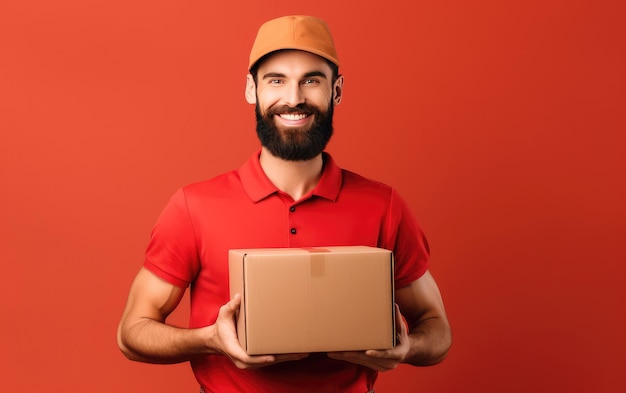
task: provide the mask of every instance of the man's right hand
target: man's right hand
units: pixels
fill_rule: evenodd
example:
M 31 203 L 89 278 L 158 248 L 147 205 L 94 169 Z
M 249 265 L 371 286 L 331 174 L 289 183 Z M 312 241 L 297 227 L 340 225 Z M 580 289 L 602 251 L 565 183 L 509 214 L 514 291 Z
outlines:
M 240 309 L 241 297 L 239 294 L 235 294 L 231 300 L 220 308 L 215 324 L 211 326 L 212 330 L 210 345 L 223 355 L 227 357 L 240 369 L 253 369 L 288 361 L 301 360 L 309 355 L 305 353 L 301 354 L 251 355 L 247 354 L 240 345 L 236 331 L 235 320 L 236 312 Z
M 238 368 L 245 369 L 256 368 L 282 362 L 305 358 L 308 354 L 292 354 L 249 356 L 240 345 L 236 334 L 235 315 L 241 304 L 241 295 L 236 295 L 227 303 L 220 308 L 217 319 L 213 325 L 190 329 L 175 327 L 165 323 L 167 317 L 178 305 L 186 290 L 173 285 L 161 279 L 143 267 L 131 285 L 128 301 L 118 328 L 118 344 L 123 353 L 131 360 L 153 363 L 179 363 L 215 354 L 227 356 Z

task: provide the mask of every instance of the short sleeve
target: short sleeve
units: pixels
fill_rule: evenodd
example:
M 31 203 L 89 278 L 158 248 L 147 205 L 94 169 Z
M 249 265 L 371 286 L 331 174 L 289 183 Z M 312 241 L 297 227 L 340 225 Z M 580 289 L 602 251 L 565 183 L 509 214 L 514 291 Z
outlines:
M 430 250 L 427 240 L 414 215 L 410 208 L 404 199 L 394 190 L 391 196 L 390 210 L 386 234 L 387 232 L 385 248 L 393 250 L 395 261 L 395 285 L 398 288 L 408 285 L 419 278 L 428 270 L 430 261 Z
M 151 233 L 151 238 L 146 251 L 144 267 L 159 277 L 168 282 L 179 287 L 187 287 L 193 280 L 197 274 L 199 267 L 199 259 L 196 239 L 184 191 L 180 188 L 171 198 L 160 215 Z

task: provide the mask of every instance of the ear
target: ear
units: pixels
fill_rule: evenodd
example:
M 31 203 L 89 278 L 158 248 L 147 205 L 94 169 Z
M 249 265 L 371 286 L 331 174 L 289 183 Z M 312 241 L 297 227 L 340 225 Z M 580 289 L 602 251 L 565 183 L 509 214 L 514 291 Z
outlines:
M 256 88 L 254 80 L 251 74 L 248 74 L 246 80 L 245 96 L 246 100 L 249 104 L 256 104 Z
M 343 87 L 344 79 L 342 75 L 338 75 L 337 79 L 334 84 L 333 87 L 333 99 L 334 105 L 338 105 L 341 103 L 342 99 Z

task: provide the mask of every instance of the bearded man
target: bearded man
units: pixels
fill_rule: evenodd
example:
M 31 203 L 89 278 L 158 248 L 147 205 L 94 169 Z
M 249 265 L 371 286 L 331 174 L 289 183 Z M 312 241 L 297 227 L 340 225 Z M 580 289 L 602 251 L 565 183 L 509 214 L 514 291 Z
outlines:
M 259 30 L 251 52 L 244 98 L 256 107 L 257 131 L 261 146 L 242 167 L 209 180 L 183 187 L 171 198 L 154 227 L 143 266 L 134 280 L 118 330 L 118 343 L 123 353 L 132 360 L 155 363 L 190 362 L 202 392 L 373 392 L 378 372 L 394 369 L 398 364 L 433 365 L 444 359 L 450 346 L 450 329 L 438 286 L 429 271 L 429 251 L 425 237 L 406 203 L 393 188 L 341 168 L 324 150 L 333 133 L 332 122 L 334 107 L 342 101 L 344 77 L 339 74 L 339 61 L 329 29 L 324 21 L 311 16 L 286 16 L 266 22 Z M 395 260 L 395 286 L 397 345 L 392 349 L 303 354 L 248 355 L 239 344 L 234 320 L 241 301 L 239 293 L 230 298 L 228 286 L 228 250 L 246 248 L 316 247 L 334 245 L 365 245 L 393 250 Z M 178 305 L 187 287 L 190 287 L 191 315 L 189 328 L 178 328 L 166 324 L 166 318 Z

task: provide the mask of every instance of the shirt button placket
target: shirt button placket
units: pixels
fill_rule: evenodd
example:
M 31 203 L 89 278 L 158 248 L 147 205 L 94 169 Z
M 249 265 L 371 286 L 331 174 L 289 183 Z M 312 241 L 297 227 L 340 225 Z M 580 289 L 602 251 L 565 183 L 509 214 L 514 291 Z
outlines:
M 291 229 L 290 227 L 290 233 L 293 235 L 297 234 L 297 232 L 296 228 L 292 227 Z M 295 206 L 290 206 L 289 210 L 291 213 L 295 212 L 296 208 Z

